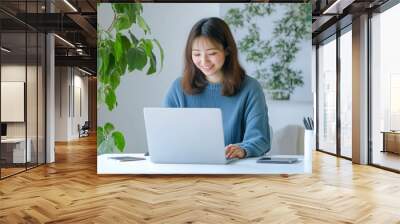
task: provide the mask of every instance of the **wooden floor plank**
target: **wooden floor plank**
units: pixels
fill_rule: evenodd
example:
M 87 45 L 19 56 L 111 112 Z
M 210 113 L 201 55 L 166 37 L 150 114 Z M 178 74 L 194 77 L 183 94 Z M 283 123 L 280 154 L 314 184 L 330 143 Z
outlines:
M 96 138 L 92 136 L 81 140 L 56 144 L 56 163 L 42 166 L 0 181 L 0 223 L 181 223 L 400 223 L 400 175 L 373 167 L 352 164 L 350 161 L 341 159 L 319 152 L 314 153 L 313 173 L 301 175 L 157 175 L 96 175 Z

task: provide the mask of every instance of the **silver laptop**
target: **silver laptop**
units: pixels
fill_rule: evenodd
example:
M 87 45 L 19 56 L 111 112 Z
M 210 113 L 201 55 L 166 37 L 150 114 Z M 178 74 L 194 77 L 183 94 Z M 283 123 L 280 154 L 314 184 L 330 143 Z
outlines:
M 221 110 L 216 108 L 144 108 L 144 116 L 147 139 L 147 143 L 151 161 L 155 163 L 182 164 L 225 164 L 234 160 L 227 160 L 225 157 L 225 148 Z

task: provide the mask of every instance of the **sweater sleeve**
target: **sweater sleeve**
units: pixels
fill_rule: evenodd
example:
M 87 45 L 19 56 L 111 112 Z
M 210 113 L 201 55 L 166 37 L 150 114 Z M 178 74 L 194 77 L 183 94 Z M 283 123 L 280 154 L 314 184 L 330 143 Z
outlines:
M 181 107 L 180 100 L 179 101 L 180 85 L 180 77 L 173 82 L 166 95 L 163 102 L 163 107 L 167 107 L 174 108 Z
M 238 144 L 246 153 L 246 157 L 256 157 L 261 156 L 270 151 L 270 137 L 269 128 L 268 111 L 264 94 L 261 86 L 258 82 L 256 86 L 251 89 L 245 105 L 244 113 L 245 130 L 244 136 L 242 142 Z

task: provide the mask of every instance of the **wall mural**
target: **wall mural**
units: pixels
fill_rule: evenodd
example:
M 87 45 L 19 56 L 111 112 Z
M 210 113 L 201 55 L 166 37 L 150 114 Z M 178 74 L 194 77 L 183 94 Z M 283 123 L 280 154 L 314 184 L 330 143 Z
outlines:
M 240 30 L 245 32 L 245 36 L 238 40 L 239 51 L 245 55 L 245 60 L 256 67 L 254 74 L 249 74 L 258 79 L 262 86 L 271 96 L 275 100 L 289 100 L 291 95 L 295 89 L 304 85 L 303 76 L 303 71 L 294 69 L 292 65 L 300 49 L 300 42 L 303 40 L 311 40 L 311 4 L 306 3 L 302 4 L 278 4 L 286 8 L 284 15 L 274 22 L 273 33 L 267 37 L 260 36 L 260 25 L 257 21 L 270 21 L 274 14 L 278 12 L 276 9 L 277 4 L 248 3 L 244 8 L 231 8 L 224 17 L 225 20 L 235 31 Z

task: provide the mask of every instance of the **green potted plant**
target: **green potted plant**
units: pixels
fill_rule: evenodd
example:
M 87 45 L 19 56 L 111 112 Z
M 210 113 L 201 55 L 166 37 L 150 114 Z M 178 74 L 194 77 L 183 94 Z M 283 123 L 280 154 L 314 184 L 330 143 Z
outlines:
M 233 8 L 228 11 L 225 17 L 226 22 L 235 30 L 247 30 L 246 34 L 238 41 L 239 51 L 245 55 L 246 61 L 252 63 L 256 68 L 253 76 L 257 78 L 274 100 L 289 100 L 291 95 L 296 88 L 304 84 L 302 75 L 302 71 L 293 69 L 292 64 L 299 50 L 299 45 L 301 40 L 311 39 L 311 3 L 291 4 L 285 4 L 287 10 L 282 18 L 276 22 L 270 39 L 262 38 L 260 34 L 260 28 L 256 22 L 257 19 L 267 17 L 274 13 L 276 9 L 274 4 L 266 3 L 248 3 L 243 9 L 237 8 Z M 271 64 L 267 66 L 265 62 L 270 60 Z
M 104 105 L 109 111 L 113 111 L 117 107 L 118 103 L 116 93 L 122 77 L 126 74 L 126 71 L 132 72 L 136 70 L 141 71 L 147 69 L 146 73 L 149 75 L 156 73 L 157 69 L 157 58 L 154 52 L 156 46 L 160 53 L 160 70 L 162 69 L 164 57 L 163 50 L 158 40 L 150 37 L 151 32 L 150 28 L 142 16 L 143 10 L 142 4 L 138 3 L 113 3 L 111 6 L 114 13 L 111 25 L 106 30 L 98 25 L 97 30 L 97 40 L 98 52 L 97 56 L 98 88 L 97 92 L 98 102 L 98 107 Z M 116 130 L 115 126 L 110 122 L 106 122 L 104 125 L 97 128 L 97 144 L 98 154 L 109 153 L 116 150 L 123 152 L 126 144 L 123 132 Z M 144 35 L 140 37 L 131 32 L 132 26 L 136 26 L 143 31 Z

